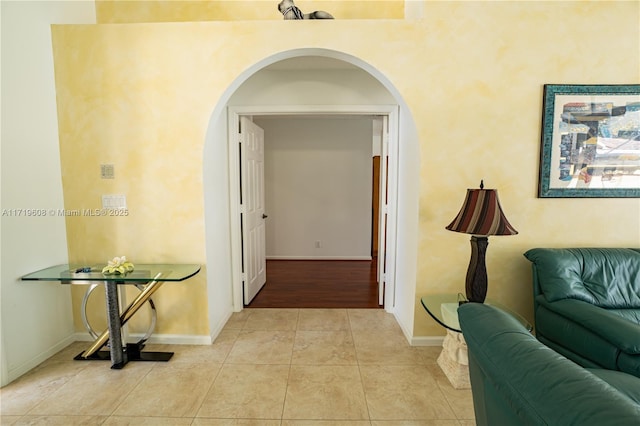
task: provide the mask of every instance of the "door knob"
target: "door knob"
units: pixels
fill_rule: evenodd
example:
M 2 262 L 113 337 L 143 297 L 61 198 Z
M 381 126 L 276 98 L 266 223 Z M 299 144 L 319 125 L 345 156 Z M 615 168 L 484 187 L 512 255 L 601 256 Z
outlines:
M 262 218 L 265 219 L 269 216 L 265 214 L 262 214 Z

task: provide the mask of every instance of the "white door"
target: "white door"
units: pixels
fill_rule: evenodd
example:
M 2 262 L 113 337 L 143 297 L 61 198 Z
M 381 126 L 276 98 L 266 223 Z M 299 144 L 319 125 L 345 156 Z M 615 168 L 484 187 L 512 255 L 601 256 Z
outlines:
M 244 304 L 249 304 L 266 282 L 266 254 L 264 193 L 264 131 L 246 117 L 240 117 L 240 144 L 242 173 L 241 182 L 241 205 L 243 241 L 243 260 Z

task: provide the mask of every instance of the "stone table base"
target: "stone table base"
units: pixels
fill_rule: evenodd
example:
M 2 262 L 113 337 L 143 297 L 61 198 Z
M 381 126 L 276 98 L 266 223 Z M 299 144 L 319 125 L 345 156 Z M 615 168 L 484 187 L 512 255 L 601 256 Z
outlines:
M 455 389 L 471 389 L 469 374 L 467 345 L 461 333 L 448 330 L 443 342 L 443 349 L 438 358 L 437 363 L 443 371 Z

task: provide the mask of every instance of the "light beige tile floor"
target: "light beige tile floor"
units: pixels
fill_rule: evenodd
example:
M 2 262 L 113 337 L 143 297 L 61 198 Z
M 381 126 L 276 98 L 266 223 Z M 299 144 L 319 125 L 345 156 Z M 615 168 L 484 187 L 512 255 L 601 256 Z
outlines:
M 410 347 L 393 316 L 382 310 L 326 309 L 246 309 L 233 315 L 214 344 L 209 346 L 163 345 L 148 345 L 146 351 L 174 351 L 174 357 L 167 363 L 131 362 L 121 370 L 110 370 L 108 361 L 73 361 L 73 357 L 86 348 L 87 342 L 74 343 L 27 374 L 0 390 L 0 424 L 5 425 L 82 425 L 309 426 L 470 426 L 475 424 L 471 390 L 455 390 L 435 363 L 440 347 Z

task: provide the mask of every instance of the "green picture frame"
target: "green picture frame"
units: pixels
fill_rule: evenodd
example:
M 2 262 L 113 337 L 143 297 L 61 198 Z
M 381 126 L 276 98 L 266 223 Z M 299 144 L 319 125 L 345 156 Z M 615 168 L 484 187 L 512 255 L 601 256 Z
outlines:
M 568 85 L 546 84 L 544 88 L 538 194 L 539 198 L 640 198 L 640 84 L 622 85 Z

